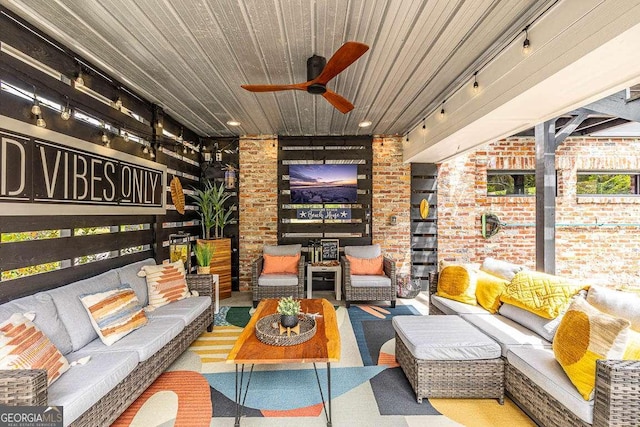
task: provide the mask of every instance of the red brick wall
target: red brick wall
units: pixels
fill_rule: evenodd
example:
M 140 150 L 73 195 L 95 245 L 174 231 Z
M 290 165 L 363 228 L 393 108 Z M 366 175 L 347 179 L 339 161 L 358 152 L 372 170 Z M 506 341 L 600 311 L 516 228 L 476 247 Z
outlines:
M 558 195 L 556 202 L 556 273 L 607 285 L 640 287 L 640 226 L 613 226 L 613 224 L 640 224 L 640 198 L 626 197 L 576 197 L 576 170 L 640 170 L 640 141 L 633 139 L 618 139 L 570 138 L 559 147 L 556 154 L 556 167 L 558 171 Z M 535 143 L 533 139 L 508 139 L 491 144 L 473 153 L 462 156 L 440 165 L 438 181 L 438 260 L 481 262 L 487 256 L 508 260 L 535 268 L 535 197 L 486 197 L 486 169 L 535 169 Z M 480 215 L 486 212 L 496 213 L 502 222 L 508 224 L 497 235 L 486 240 L 481 235 Z
M 240 142 L 240 200 L 239 204 L 240 214 L 240 290 L 249 290 L 251 278 L 251 263 L 261 252 L 263 244 L 275 244 L 277 240 L 277 137 L 241 137 Z M 398 137 L 373 138 L 373 204 L 372 227 L 373 241 L 381 245 L 384 252 L 397 261 L 399 272 L 410 273 L 410 253 L 409 249 L 410 237 L 410 164 L 402 164 L 402 139 Z M 394 214 L 397 219 L 396 225 L 389 225 L 389 219 Z
M 240 138 L 239 160 L 240 164 L 239 184 L 239 234 L 240 290 L 249 290 L 251 278 L 251 262 L 261 254 L 263 244 L 277 244 L 277 190 L 278 186 L 277 165 L 277 138 L 269 136 L 267 137 L 244 137 Z

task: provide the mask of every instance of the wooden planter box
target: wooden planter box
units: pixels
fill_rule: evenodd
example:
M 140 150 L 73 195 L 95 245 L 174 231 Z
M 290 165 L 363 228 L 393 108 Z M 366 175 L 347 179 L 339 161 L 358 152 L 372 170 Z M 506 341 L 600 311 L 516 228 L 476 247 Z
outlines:
M 210 274 L 217 274 L 219 277 L 219 289 L 220 299 L 223 299 L 231 297 L 231 277 L 231 239 L 227 238 L 222 238 L 218 239 L 209 240 L 199 239 L 198 242 L 212 246 L 214 249 L 214 254 L 210 264 Z

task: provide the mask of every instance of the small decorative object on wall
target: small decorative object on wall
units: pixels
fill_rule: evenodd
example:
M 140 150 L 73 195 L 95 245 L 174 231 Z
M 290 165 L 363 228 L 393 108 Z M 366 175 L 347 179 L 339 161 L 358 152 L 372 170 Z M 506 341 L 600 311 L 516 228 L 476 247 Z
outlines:
M 176 209 L 178 213 L 184 215 L 185 211 L 185 198 L 182 186 L 178 177 L 174 175 L 174 177 L 171 181 L 170 186 L 172 202 Z
M 420 215 L 422 219 L 426 219 L 428 217 L 429 213 L 429 205 L 427 200 L 423 198 L 420 204 Z
M 482 235 L 486 240 L 495 235 L 496 235 L 504 224 L 500 222 L 499 216 L 490 213 L 486 213 L 481 216 L 482 231 Z
M 358 198 L 358 174 L 357 165 L 353 164 L 298 164 L 289 166 L 289 179 L 292 203 L 356 203 Z
M 191 247 L 190 234 L 186 233 L 178 233 L 169 235 L 169 245 L 170 261 L 173 262 L 180 260 L 185 264 L 185 268 L 187 272 L 191 272 Z
M 333 261 L 337 261 L 339 256 L 339 239 L 321 239 L 322 253 L 322 262 Z

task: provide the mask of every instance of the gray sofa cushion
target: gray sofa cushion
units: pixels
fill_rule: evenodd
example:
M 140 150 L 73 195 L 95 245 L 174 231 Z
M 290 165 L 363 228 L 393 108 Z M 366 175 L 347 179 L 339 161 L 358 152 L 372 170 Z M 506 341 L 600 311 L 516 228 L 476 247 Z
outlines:
M 500 346 L 490 338 L 458 316 L 395 316 L 392 320 L 393 327 L 414 357 L 424 360 L 474 360 L 495 359 L 501 356 Z
M 148 259 L 127 265 L 116 269 L 121 285 L 128 284 L 133 289 L 139 302 L 142 307 L 146 307 L 148 304 L 148 289 L 145 277 L 139 277 L 138 274 L 142 266 L 149 266 L 156 265 L 155 259 L 149 258 Z
M 510 304 L 504 303 L 499 310 L 499 314 L 516 322 L 535 332 L 547 341 L 553 341 L 557 329 L 563 316 L 562 314 L 553 319 L 547 319 L 529 311 L 517 307 Z
M 432 294 L 430 295 L 431 303 L 437 308 L 447 315 L 451 315 L 467 313 L 472 314 L 485 314 L 490 315 L 491 313 L 486 310 L 482 307 L 478 305 L 472 305 L 453 300 Z
M 497 314 L 493 315 L 461 314 L 460 316 L 466 321 L 473 325 L 497 342 L 501 348 L 502 355 L 505 356 L 510 348 L 515 347 L 544 348 L 551 348 L 551 343 L 538 335 L 534 332 L 515 322 L 503 316 Z
M 279 256 L 290 256 L 300 254 L 302 245 L 300 244 L 293 244 L 291 245 L 265 245 L 263 248 L 263 254 Z
M 374 275 L 350 275 L 352 287 L 391 287 L 391 280 L 388 276 Z
M 571 382 L 558 362 L 556 361 L 552 350 L 548 349 L 512 348 L 507 355 L 508 363 L 520 371 L 534 383 L 543 389 L 577 416 L 589 424 L 593 424 L 593 400 L 589 401 L 585 401 Z
M 211 306 L 211 297 L 207 296 L 200 296 L 187 298 L 167 304 L 147 313 L 147 318 L 164 317 L 168 317 L 179 318 L 184 322 L 185 326 L 190 323 Z
M 85 365 L 77 365 L 72 367 L 48 388 L 48 405 L 57 406 L 63 406 L 63 424 L 67 426 L 95 404 L 138 366 L 138 356 L 136 352 L 120 352 L 116 354 L 110 353 L 95 353 L 91 355 L 91 360 Z M 72 353 L 67 356 L 70 362 L 75 361 L 88 354 L 82 351 Z
M 358 258 L 369 259 L 375 258 L 381 255 L 381 249 L 379 244 L 373 244 L 375 245 L 357 246 L 345 246 L 344 251 L 345 255 Z
M 61 321 L 51 295 L 42 292 L 33 295 L 13 300 L 7 303 L 0 305 L 0 324 L 10 318 L 9 317 L 15 313 L 35 312 L 36 316 L 33 322 L 49 339 L 64 356 L 73 350 L 71 339 L 69 334 Z
M 46 292 L 53 298 L 59 316 L 70 336 L 73 350 L 77 351 L 98 337 L 92 325 L 89 317 L 79 298 L 79 295 L 100 292 L 110 289 L 116 289 L 120 284 L 119 278 L 116 270 L 111 270 L 93 277 L 78 281 Z
M 517 273 L 526 269 L 524 266 L 519 265 L 511 263 L 501 260 L 497 260 L 491 257 L 487 257 L 480 266 L 480 270 L 493 275 L 504 279 L 510 281 L 514 278 Z
M 160 350 L 165 345 L 178 335 L 185 327 L 183 320 L 177 317 L 151 317 L 146 325 L 132 332 L 113 344 L 109 346 L 104 345 L 100 339 L 96 339 L 85 346 L 82 350 L 88 354 L 108 352 L 133 351 L 137 352 L 140 363 L 145 361 Z
M 298 286 L 298 276 L 293 274 L 261 274 L 258 279 L 258 286 Z

